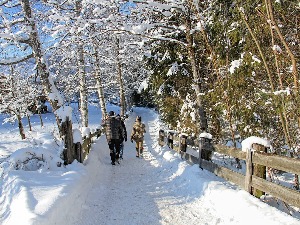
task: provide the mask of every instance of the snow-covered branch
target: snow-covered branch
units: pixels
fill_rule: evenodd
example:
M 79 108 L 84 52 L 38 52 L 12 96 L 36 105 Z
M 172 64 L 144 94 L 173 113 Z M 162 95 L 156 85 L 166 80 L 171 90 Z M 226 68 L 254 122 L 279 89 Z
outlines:
M 0 59 L 0 65 L 12 65 L 20 63 L 25 61 L 33 57 L 33 53 L 32 53 L 28 55 L 23 57 L 8 59 Z

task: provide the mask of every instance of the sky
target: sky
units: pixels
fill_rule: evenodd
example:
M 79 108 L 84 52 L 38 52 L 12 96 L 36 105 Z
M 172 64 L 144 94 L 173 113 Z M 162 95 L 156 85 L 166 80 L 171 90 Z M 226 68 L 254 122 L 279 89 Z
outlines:
M 111 166 L 108 147 L 105 136 L 94 140 L 90 154 L 83 164 L 75 162 L 65 167 L 56 167 L 61 160 L 59 156 L 62 149 L 62 143 L 58 140 L 53 138 L 52 134 L 55 130 L 55 119 L 52 113 L 44 114 L 43 118 L 45 126 L 41 129 L 38 117 L 32 116 L 33 132 L 26 130 L 27 138 L 21 142 L 16 125 L 10 124 L 2 124 L 0 130 L 0 172 L 1 176 L 0 191 L 0 224 L 5 225 L 57 224 L 64 225 L 138 225 L 149 224 L 153 225 L 164 224 L 181 225 L 185 224 L 194 225 L 245 225 L 249 224 L 280 225 L 300 225 L 300 220 L 287 214 L 271 206 L 252 196 L 247 192 L 207 171 L 201 169 L 196 165 L 191 165 L 181 159 L 180 155 L 166 146 L 159 146 L 157 141 L 158 137 L 158 132 L 161 128 L 167 129 L 160 120 L 158 114 L 151 109 L 135 107 L 125 122 L 129 136 L 137 114 L 142 117 L 142 121 L 146 126 L 146 131 L 144 145 L 144 158 L 135 158 L 135 145 L 129 141 L 125 143 L 123 159 L 119 164 Z M 99 107 L 90 106 L 89 113 L 91 131 L 100 126 L 101 114 Z M 79 118 L 76 109 L 72 112 L 74 127 L 79 129 L 78 124 Z M 119 108 L 108 104 L 108 111 L 113 110 L 119 114 Z M 20 163 L 31 156 L 35 156 L 24 163 Z

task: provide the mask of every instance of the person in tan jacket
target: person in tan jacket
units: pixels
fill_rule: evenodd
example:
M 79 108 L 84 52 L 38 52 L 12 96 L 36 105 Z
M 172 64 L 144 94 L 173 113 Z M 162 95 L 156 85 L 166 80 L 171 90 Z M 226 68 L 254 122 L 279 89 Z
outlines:
M 137 116 L 136 120 L 133 126 L 133 129 L 131 133 L 131 142 L 135 141 L 136 143 L 136 157 L 144 156 L 143 155 L 143 149 L 144 133 L 146 133 L 145 126 L 145 124 L 141 122 L 141 117 L 139 116 Z

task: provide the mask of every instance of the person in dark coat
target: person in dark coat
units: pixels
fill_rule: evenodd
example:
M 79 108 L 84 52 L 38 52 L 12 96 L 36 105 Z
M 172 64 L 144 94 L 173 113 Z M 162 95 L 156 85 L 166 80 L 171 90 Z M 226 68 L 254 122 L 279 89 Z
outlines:
M 122 134 L 120 136 L 120 153 L 119 158 L 122 159 L 123 159 L 124 142 L 124 141 L 127 142 L 127 132 L 126 127 L 124 121 L 118 113 L 117 118 L 119 120 L 120 120 L 122 128 Z
M 181 133 L 180 140 L 180 151 L 185 153 L 187 149 L 187 134 L 183 133 L 182 135 Z
M 112 111 L 110 111 L 108 115 L 103 122 L 102 125 L 105 129 L 106 137 L 108 145 L 110 150 L 111 164 L 114 165 L 115 165 L 116 160 L 119 164 L 119 160 L 121 137 L 122 132 L 123 134 L 123 129 L 121 123 L 121 121 L 117 119 L 114 112 Z

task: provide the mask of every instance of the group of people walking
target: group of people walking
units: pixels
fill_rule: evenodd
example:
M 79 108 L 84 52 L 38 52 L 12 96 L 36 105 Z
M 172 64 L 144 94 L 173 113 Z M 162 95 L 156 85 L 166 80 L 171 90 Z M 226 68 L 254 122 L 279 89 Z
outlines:
M 127 132 L 124 120 L 119 114 L 115 115 L 114 111 L 110 111 L 107 115 L 102 122 L 102 127 L 104 127 L 107 141 L 110 150 L 111 164 L 114 165 L 121 162 L 118 160 L 123 158 L 124 141 L 127 142 Z M 145 124 L 141 122 L 141 117 L 137 115 L 131 134 L 130 138 L 131 142 L 135 141 L 136 145 L 136 157 L 143 157 L 143 149 L 144 133 L 146 133 Z

